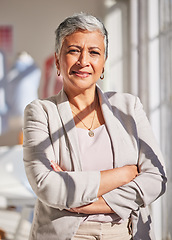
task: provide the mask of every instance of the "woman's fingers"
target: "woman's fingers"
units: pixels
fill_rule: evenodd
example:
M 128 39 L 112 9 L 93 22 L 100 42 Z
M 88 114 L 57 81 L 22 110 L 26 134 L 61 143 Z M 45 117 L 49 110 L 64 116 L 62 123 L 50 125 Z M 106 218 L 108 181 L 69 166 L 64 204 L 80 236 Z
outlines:
M 52 160 L 51 162 L 51 166 L 54 171 L 58 172 L 59 171 L 63 171 L 57 163 Z

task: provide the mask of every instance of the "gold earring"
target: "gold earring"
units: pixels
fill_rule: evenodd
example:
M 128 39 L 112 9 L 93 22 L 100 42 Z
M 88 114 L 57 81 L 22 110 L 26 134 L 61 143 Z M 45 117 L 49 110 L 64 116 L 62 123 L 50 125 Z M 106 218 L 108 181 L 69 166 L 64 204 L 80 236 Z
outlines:
M 104 73 L 102 73 L 100 77 L 101 80 L 105 79 L 104 78 Z
M 57 75 L 60 76 L 60 72 L 57 68 Z

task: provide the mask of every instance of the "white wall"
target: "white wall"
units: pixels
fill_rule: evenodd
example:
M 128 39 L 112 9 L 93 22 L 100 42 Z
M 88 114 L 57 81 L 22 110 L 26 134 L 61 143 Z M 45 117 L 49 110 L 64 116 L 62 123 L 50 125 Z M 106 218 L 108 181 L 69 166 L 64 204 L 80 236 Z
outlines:
M 106 65 L 105 73 L 106 81 L 104 81 L 104 90 L 112 90 L 120 92 L 129 91 L 128 84 L 129 86 L 128 69 L 128 21 L 125 20 L 128 19 L 128 3 L 130 2 L 125 0 L 111 1 L 110 0 L 106 2 L 111 2 L 111 5 L 106 5 L 105 22 L 106 27 L 109 34 L 109 54 L 108 59 Z

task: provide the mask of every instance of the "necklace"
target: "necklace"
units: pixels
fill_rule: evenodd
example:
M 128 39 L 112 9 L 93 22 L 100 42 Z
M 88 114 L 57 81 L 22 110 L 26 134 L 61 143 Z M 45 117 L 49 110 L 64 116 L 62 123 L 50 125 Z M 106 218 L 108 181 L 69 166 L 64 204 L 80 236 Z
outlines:
M 95 109 L 93 117 L 92 122 L 90 127 L 87 126 L 76 113 L 72 110 L 72 111 L 74 114 L 82 123 L 88 130 L 88 134 L 91 138 L 92 137 L 94 136 L 94 132 L 91 130 L 94 122 L 96 110 L 97 108 L 97 103 L 96 101 Z

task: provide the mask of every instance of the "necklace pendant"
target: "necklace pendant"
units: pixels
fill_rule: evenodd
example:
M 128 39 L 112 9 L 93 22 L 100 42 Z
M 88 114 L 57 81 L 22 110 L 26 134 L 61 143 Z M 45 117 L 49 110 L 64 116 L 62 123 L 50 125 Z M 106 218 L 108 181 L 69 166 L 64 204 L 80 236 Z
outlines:
M 89 130 L 88 134 L 90 137 L 94 137 L 94 132 L 90 130 Z

